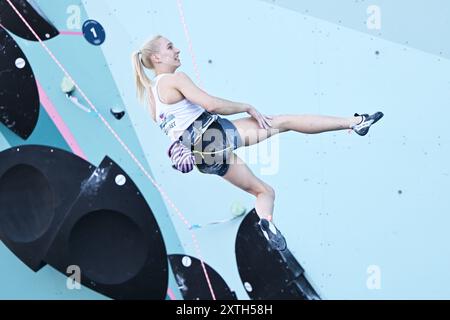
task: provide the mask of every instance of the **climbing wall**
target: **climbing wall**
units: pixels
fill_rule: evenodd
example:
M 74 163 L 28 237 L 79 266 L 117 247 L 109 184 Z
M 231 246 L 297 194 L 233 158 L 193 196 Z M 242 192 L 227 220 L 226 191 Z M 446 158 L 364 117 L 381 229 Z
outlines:
M 300 1 L 284 0 L 268 1 L 136 0 L 132 3 L 115 0 L 1 0 L 0 5 L 0 255 L 0 298 L 39 299 L 212 299 L 318 299 L 448 299 L 450 259 L 446 249 L 449 202 L 444 194 L 450 185 L 447 163 L 450 142 L 445 123 L 450 91 L 450 49 L 448 41 L 450 6 L 444 0 L 418 4 L 402 1 Z M 130 57 L 149 37 L 161 33 L 181 49 L 182 70 L 210 94 L 251 104 L 266 114 L 322 114 L 340 116 L 383 111 L 385 116 L 364 138 L 344 131 L 308 135 L 290 132 L 267 140 L 260 145 L 236 151 L 254 172 L 276 190 L 275 221 L 286 237 L 290 251 L 282 255 L 267 248 L 256 224 L 252 197 L 215 176 L 205 176 L 196 171 L 185 176 L 171 168 L 165 151 L 170 143 L 136 99 Z M 72 282 L 79 266 L 81 271 L 81 287 Z

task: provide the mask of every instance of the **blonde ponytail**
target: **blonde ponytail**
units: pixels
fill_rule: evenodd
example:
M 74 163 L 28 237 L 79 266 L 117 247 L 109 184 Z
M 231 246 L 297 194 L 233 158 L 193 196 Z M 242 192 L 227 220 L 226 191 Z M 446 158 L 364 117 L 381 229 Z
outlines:
M 134 69 L 135 77 L 135 81 L 138 99 L 141 103 L 145 103 L 145 96 L 147 95 L 148 99 L 148 103 L 153 120 L 156 121 L 155 106 L 153 94 L 151 89 L 152 81 L 148 77 L 145 72 L 144 68 L 155 69 L 151 60 L 151 55 L 159 52 L 159 47 L 157 41 L 163 36 L 157 35 L 145 44 L 141 50 L 136 52 L 132 54 L 132 64 Z
M 135 72 L 135 82 L 137 90 L 137 95 L 141 103 L 143 102 L 145 94 L 145 90 L 150 87 L 152 83 L 145 73 L 144 68 L 141 62 L 141 56 L 140 58 L 141 53 L 140 51 L 133 53 L 132 59 Z

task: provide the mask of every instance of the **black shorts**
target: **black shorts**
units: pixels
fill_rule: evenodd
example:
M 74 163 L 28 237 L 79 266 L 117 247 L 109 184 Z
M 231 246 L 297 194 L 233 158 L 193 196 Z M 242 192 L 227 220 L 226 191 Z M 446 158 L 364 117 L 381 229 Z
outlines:
M 230 157 L 234 150 L 242 146 L 241 138 L 237 129 L 232 122 L 227 119 L 212 114 L 208 112 L 205 112 L 199 116 L 189 128 L 185 130 L 180 139 L 185 146 L 190 147 L 194 154 L 196 166 L 200 172 L 207 174 L 215 174 L 223 177 L 228 171 L 230 164 Z

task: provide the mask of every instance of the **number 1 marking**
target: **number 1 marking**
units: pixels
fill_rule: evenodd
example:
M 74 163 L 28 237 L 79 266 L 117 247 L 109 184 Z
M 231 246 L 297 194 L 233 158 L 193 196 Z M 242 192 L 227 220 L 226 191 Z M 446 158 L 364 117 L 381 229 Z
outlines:
M 95 38 L 97 38 L 97 34 L 96 33 L 95 28 L 91 28 L 90 30 L 93 34 Z

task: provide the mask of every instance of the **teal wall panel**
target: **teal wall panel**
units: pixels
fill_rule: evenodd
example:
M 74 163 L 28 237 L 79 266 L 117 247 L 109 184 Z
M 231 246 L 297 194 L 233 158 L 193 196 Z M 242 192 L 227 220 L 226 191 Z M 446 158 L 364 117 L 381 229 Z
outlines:
M 450 253 L 447 247 L 450 203 L 446 194 L 450 185 L 448 164 L 450 138 L 446 125 L 450 92 L 450 50 L 448 42 L 449 4 L 437 0 L 421 4 L 404 1 L 341 1 L 337 4 L 331 1 L 183 0 L 183 12 L 203 88 L 211 94 L 231 100 L 250 103 L 266 114 L 320 114 L 342 116 L 383 111 L 386 115 L 365 138 L 344 131 L 310 135 L 289 132 L 238 152 L 260 178 L 272 185 L 277 193 L 275 215 L 276 223 L 286 236 L 291 250 L 306 269 L 309 278 L 323 299 L 448 299 Z M 58 29 L 68 30 L 68 5 L 79 6 L 82 20 L 97 19 L 106 30 L 106 42 L 99 47 L 90 46 L 81 36 L 60 36 L 46 42 L 92 101 L 189 221 L 200 224 L 231 217 L 230 206 L 238 200 L 251 210 L 254 198 L 215 176 L 206 176 L 196 172 L 183 175 L 171 169 L 166 153 L 169 142 L 136 99 L 130 56 L 146 39 L 156 34 L 166 35 L 181 50 L 182 70 L 198 81 L 176 1 L 136 0 L 132 3 L 115 0 L 62 1 L 40 0 L 38 4 Z M 153 209 L 163 231 L 169 253 L 185 253 L 198 256 L 189 230 L 93 112 L 87 113 L 70 104 L 58 88 L 63 74 L 39 44 L 15 38 L 29 59 L 36 75 L 90 161 L 97 165 L 107 153 L 132 177 Z M 0 282 L 6 283 L 0 291 L 1 298 L 97 298 L 96 294 L 86 291 L 70 294 L 63 289 L 65 278 L 47 268 L 36 274 L 17 266 L 21 263 L 2 246 Z M 237 272 L 234 246 L 239 220 L 197 230 L 201 256 L 221 275 L 240 299 L 249 299 Z M 43 111 L 34 141 L 50 141 L 64 147 L 64 141 Z M 381 29 L 367 29 L 367 7 L 377 5 L 381 10 Z M 122 106 L 128 113 L 118 122 L 108 113 L 111 106 Z M 20 142 L 2 128 L 1 149 Z M 374 268 L 380 272 L 380 288 L 374 290 L 369 284 Z M 33 282 L 36 289 L 24 292 L 17 288 Z M 175 283 L 171 278 L 171 286 L 180 299 Z M 244 115 L 232 115 L 231 120 Z

